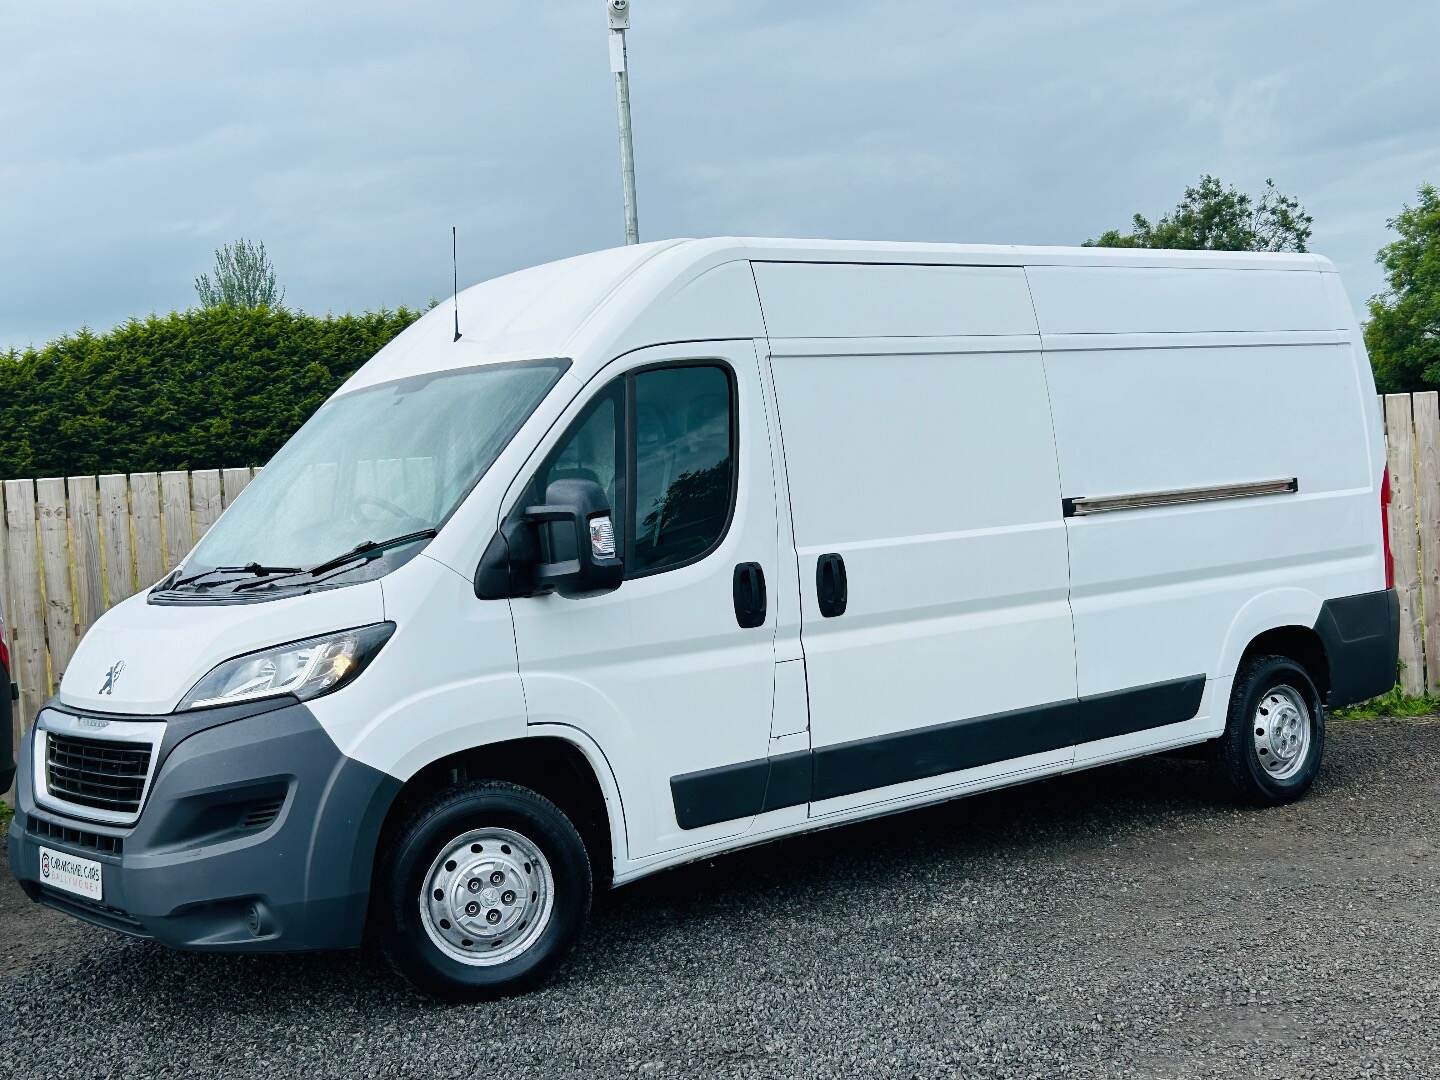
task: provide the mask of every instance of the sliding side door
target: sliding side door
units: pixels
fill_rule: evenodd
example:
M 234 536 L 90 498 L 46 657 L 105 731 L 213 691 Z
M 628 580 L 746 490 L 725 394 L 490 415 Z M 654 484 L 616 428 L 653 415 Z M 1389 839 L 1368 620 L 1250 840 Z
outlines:
M 1060 765 L 1070 760 L 1076 689 L 1065 536 L 1053 436 L 1039 346 L 1022 272 L 1010 267 L 756 265 L 766 312 L 798 560 L 813 747 L 812 817 L 985 780 L 998 774 Z

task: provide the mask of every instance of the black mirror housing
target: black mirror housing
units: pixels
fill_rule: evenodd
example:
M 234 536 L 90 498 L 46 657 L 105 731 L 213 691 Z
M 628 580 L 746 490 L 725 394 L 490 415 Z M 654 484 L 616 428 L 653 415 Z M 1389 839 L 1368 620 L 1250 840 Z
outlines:
M 480 599 L 515 599 L 552 591 L 567 597 L 592 595 L 613 590 L 623 581 L 624 566 L 614 539 L 612 511 L 602 488 L 592 480 L 566 479 L 553 482 L 546 491 L 545 505 L 516 508 L 491 540 L 476 570 L 475 593 Z
M 620 585 L 624 575 L 624 563 L 617 549 L 612 510 L 602 488 L 595 481 L 582 479 L 561 479 L 548 485 L 545 505 L 525 507 L 523 518 L 538 533 L 540 557 L 533 569 L 535 591 L 554 591 L 567 598 L 611 591 Z

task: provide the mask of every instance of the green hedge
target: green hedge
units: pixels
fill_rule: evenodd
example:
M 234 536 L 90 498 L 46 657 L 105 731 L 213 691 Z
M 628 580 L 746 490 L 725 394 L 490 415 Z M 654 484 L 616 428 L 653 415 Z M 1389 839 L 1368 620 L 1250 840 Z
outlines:
M 319 318 L 285 310 L 221 308 L 136 319 L 104 335 L 82 331 L 39 348 L 0 353 L 0 478 L 262 465 L 344 379 L 422 313 L 411 309 Z

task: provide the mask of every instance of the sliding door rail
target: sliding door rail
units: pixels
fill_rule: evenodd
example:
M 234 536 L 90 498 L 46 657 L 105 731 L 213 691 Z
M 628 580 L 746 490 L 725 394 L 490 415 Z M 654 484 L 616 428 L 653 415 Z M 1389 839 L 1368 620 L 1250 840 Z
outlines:
M 1164 507 L 1222 500 L 1294 493 L 1298 492 L 1298 477 L 1290 478 L 1116 495 L 1063 498 L 1062 503 L 1064 517 L 1079 517 L 1108 512 Z

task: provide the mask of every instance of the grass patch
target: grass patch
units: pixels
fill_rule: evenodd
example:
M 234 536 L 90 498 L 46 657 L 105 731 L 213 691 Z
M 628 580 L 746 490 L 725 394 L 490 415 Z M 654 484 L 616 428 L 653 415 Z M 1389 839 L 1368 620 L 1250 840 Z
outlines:
M 9 823 L 13 815 L 12 809 L 7 805 L 0 801 L 0 838 L 7 834 Z
M 1406 695 L 1398 683 L 1387 693 L 1356 705 L 1336 710 L 1333 715 L 1340 720 L 1365 720 L 1386 717 L 1400 717 L 1404 718 L 1426 716 L 1440 713 L 1440 697 Z

